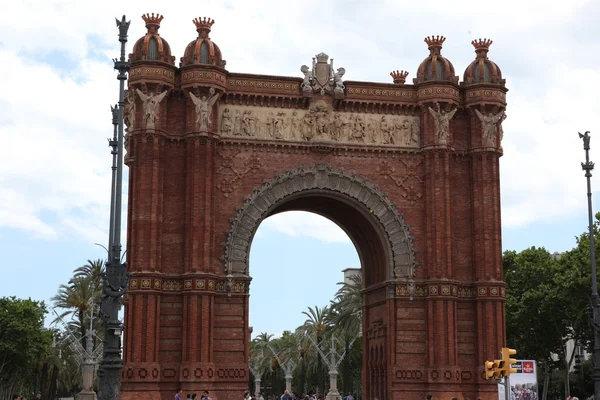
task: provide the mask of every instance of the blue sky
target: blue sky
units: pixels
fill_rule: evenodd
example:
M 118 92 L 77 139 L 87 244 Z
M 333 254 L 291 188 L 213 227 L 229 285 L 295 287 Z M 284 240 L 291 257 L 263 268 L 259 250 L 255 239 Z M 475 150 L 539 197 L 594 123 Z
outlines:
M 222 49 L 229 71 L 294 76 L 301 76 L 299 68 L 322 50 L 346 69 L 346 80 L 391 82 L 390 70 L 409 70 L 409 83 L 428 52 L 423 37 L 439 33 L 447 37 L 442 53 L 452 61 L 459 77 L 475 56 L 470 40 L 484 36 L 495 40 L 488 56 L 500 65 L 509 88 L 504 146 L 505 156 L 501 159 L 503 248 L 520 250 L 535 244 L 556 252 L 570 249 L 587 224 L 585 182 L 580 164 L 584 157 L 577 131 L 592 130 L 592 160 L 600 162 L 600 69 L 598 8 L 593 1 L 575 0 L 554 9 L 541 0 L 508 1 L 487 11 L 478 1 L 408 3 L 380 0 L 368 2 L 306 0 L 296 4 L 292 14 L 288 3 L 267 0 L 243 1 L 204 1 L 200 7 L 166 7 L 162 1 L 90 2 L 24 0 L 8 4 L 0 15 L 0 141 L 0 249 L 2 253 L 0 294 L 48 300 L 81 263 L 104 256 L 104 251 L 93 243 L 107 244 L 110 159 L 106 138 L 112 135 L 110 105 L 117 101 L 118 83 L 110 60 L 120 52 L 113 18 L 125 14 L 132 19 L 128 51 L 145 30 L 140 14 L 158 11 L 165 16 L 159 33 L 168 40 L 177 59 L 196 34 L 191 19 L 208 15 L 216 20 L 211 37 Z M 320 216 L 285 213 L 266 220 L 259 229 L 251 251 L 251 324 L 256 332 L 279 333 L 303 323 L 301 311 L 310 306 L 327 304 L 337 289 L 344 268 L 359 266 L 356 252 L 344 232 Z M 600 179 L 594 174 L 594 209 L 599 210 Z

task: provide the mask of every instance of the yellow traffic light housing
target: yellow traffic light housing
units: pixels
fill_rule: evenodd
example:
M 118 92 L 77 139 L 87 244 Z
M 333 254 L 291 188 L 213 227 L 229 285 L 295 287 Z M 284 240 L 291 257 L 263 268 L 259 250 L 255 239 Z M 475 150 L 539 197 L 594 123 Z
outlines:
M 485 378 L 488 379 L 499 379 L 501 376 L 501 372 L 499 368 L 501 367 L 502 361 L 500 360 L 495 360 L 493 361 L 486 361 L 484 365 L 485 367 Z
M 510 374 L 517 373 L 517 369 L 511 366 L 517 363 L 517 359 L 510 357 L 513 356 L 518 352 L 514 349 L 506 348 L 501 348 L 502 358 L 502 364 L 501 369 L 503 376 L 509 376 Z

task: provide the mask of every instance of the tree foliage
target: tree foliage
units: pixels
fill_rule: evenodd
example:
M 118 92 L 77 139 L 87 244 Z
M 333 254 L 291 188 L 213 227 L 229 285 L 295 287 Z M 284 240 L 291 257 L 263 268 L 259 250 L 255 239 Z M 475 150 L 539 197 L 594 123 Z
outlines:
M 51 332 L 44 328 L 43 324 L 46 308 L 44 303 L 27 299 L 18 299 L 14 297 L 1 297 L 0 302 L 0 398 L 9 398 L 13 393 L 19 392 L 23 393 L 31 391 L 33 378 L 39 362 L 45 355 L 52 343 L 52 337 Z
M 506 251 L 503 258 L 504 275 L 508 286 L 506 302 L 506 326 L 508 346 L 517 349 L 519 358 L 536 360 L 545 379 L 550 381 L 540 387 L 548 386 L 550 392 L 556 392 L 556 384 L 560 384 L 564 396 L 572 395 L 570 387 L 578 387 L 580 391 L 586 388 L 578 377 L 574 383 L 570 381 L 573 374 L 569 372 L 574 358 L 574 351 L 577 346 L 583 346 L 591 350 L 593 335 L 588 318 L 591 288 L 590 235 L 586 232 L 578 236 L 575 248 L 561 254 L 552 255 L 543 248 L 531 247 L 520 252 Z M 598 258 L 600 251 L 600 214 L 597 213 L 594 228 L 596 263 L 600 265 Z M 575 347 L 567 353 L 567 344 L 571 340 Z
M 327 393 L 329 382 L 327 363 L 331 358 L 330 352 L 332 347 L 338 355 L 343 355 L 340 379 L 337 386 L 344 392 L 361 390 L 362 344 L 359 337 L 362 324 L 362 278 L 358 274 L 348 283 L 343 283 L 330 304 L 323 307 L 316 306 L 310 307 L 303 313 L 306 318 L 305 322 L 293 331 L 284 331 L 280 338 L 275 338 L 270 334 L 264 332 L 255 337 L 250 346 L 250 364 L 261 376 L 262 390 L 267 393 L 281 394 L 285 388 L 284 370 L 277 359 L 286 364 L 289 359 L 295 362 L 292 385 L 293 390 L 299 394 L 312 392 Z M 324 360 L 320 352 L 316 350 L 315 343 L 329 359 Z M 250 387 L 254 391 L 254 376 L 250 376 Z M 270 347 L 276 352 L 279 357 L 273 357 Z

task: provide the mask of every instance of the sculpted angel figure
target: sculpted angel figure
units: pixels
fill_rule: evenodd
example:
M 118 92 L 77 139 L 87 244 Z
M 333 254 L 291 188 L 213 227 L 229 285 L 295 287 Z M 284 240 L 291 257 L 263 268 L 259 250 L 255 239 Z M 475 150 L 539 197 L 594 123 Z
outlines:
M 496 146 L 496 139 L 499 127 L 498 125 L 506 118 L 504 111 L 499 112 L 495 115 L 492 113 L 482 114 L 479 110 L 475 109 L 475 112 L 482 124 L 482 132 L 484 140 L 488 146 Z
M 212 109 L 220 94 L 215 94 L 214 88 L 210 88 L 209 92 L 211 97 L 207 99 L 206 96 L 202 96 L 201 98 L 197 97 L 190 91 L 190 96 L 195 106 L 196 116 L 196 125 L 199 130 L 204 130 L 208 129 L 211 125 Z
M 302 91 L 312 91 L 312 87 L 311 82 L 312 78 L 312 74 L 308 66 L 304 65 L 302 65 L 300 70 L 304 75 L 304 79 L 301 85 Z
M 441 110 L 439 103 L 435 102 L 435 110 L 430 107 L 428 109 L 434 120 L 436 135 L 438 138 L 438 144 L 446 144 L 449 132 L 449 123 L 452 118 L 458 109 L 456 107 L 454 110 L 445 112 Z
M 125 93 L 125 102 L 124 123 L 126 126 L 125 132 L 129 132 L 130 129 L 134 129 L 136 108 L 134 91 L 126 90 Z
M 147 95 L 140 90 L 136 89 L 138 95 L 142 101 L 142 104 L 144 112 L 144 120 L 146 124 L 146 129 L 155 129 L 156 123 L 158 119 L 158 115 L 157 115 L 160 102 L 163 100 L 167 93 L 167 91 L 165 91 L 160 94 L 155 94 L 151 92 Z

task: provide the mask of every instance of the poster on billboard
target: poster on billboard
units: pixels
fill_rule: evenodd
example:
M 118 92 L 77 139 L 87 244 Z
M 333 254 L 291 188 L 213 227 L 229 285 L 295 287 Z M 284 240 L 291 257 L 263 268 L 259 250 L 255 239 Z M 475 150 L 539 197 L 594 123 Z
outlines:
M 519 360 L 512 367 L 518 371 L 510 375 L 510 384 L 511 388 L 510 395 L 510 400 L 538 400 L 538 388 L 537 379 L 536 362 L 532 360 Z M 499 400 L 505 400 L 504 385 L 502 382 L 498 387 Z

